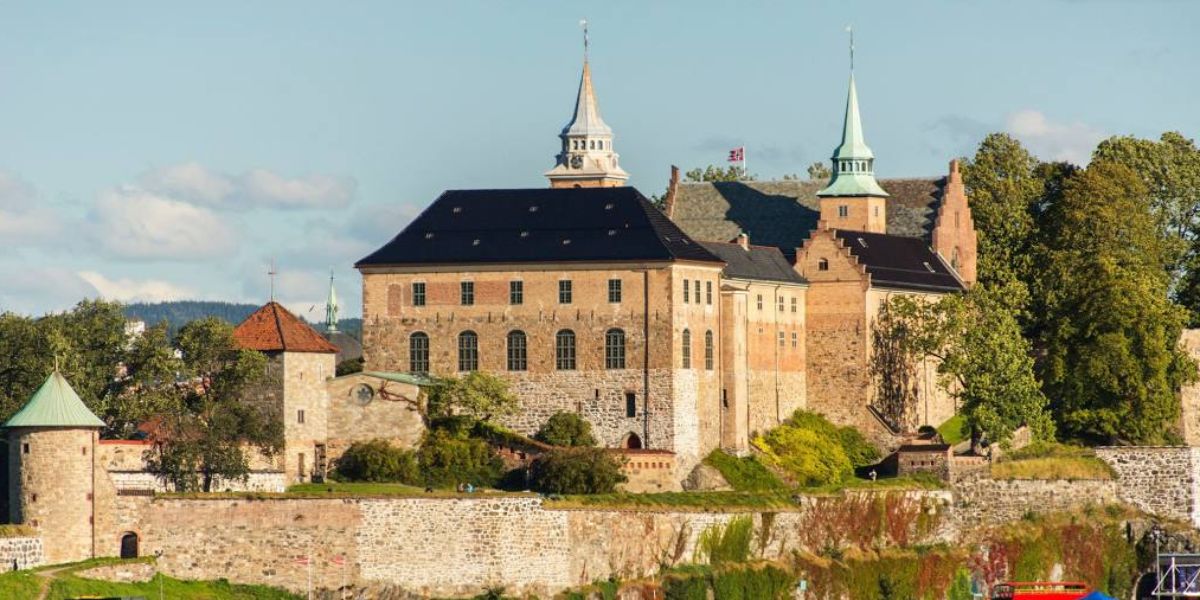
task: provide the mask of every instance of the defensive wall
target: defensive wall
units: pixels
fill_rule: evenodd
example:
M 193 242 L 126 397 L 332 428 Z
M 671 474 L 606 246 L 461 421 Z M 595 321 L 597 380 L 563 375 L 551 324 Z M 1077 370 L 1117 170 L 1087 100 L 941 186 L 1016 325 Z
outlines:
M 857 534 L 885 544 L 949 541 L 955 534 L 949 491 L 863 493 L 802 499 L 795 507 L 771 512 L 690 512 L 675 510 L 570 509 L 547 507 L 539 497 L 527 496 L 460 498 L 129 498 L 138 519 L 100 536 L 115 541 L 122 530 L 137 528 L 142 555 L 163 552 L 159 564 L 168 575 L 190 579 L 221 578 L 303 591 L 311 577 L 314 588 L 335 589 L 345 584 L 394 586 L 419 594 L 446 596 L 476 594 L 487 586 L 503 585 L 511 592 L 544 595 L 612 576 L 635 577 L 652 574 L 661 567 L 694 560 L 700 535 L 708 528 L 749 516 L 754 532 L 754 555 L 781 559 L 800 549 L 818 550 L 840 535 L 851 544 L 850 522 L 875 523 Z M 885 526 L 886 515 L 899 525 Z

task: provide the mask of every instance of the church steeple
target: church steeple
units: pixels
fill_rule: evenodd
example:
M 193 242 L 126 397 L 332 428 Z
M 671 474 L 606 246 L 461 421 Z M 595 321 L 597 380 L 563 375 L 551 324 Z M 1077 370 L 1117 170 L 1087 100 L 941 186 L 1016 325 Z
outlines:
M 869 196 L 888 197 L 887 193 L 880 187 L 875 179 L 873 167 L 874 156 L 864 139 L 854 76 L 851 72 L 841 143 L 832 154 L 833 175 L 829 185 L 818 193 L 819 196 L 839 196 L 848 197 Z
M 334 285 L 334 276 L 331 269 L 329 291 L 326 306 L 326 316 L 325 331 L 330 334 L 338 332 L 337 324 L 338 320 L 339 306 Z
M 590 65 L 588 58 L 588 39 L 586 21 L 584 21 L 584 62 L 573 117 L 559 134 L 562 144 L 560 153 L 556 157 L 556 166 L 544 174 L 550 181 L 551 187 L 609 187 L 623 185 L 629 175 L 619 166 L 619 157 L 612 147 L 613 134 L 611 128 L 602 120 L 592 81 Z

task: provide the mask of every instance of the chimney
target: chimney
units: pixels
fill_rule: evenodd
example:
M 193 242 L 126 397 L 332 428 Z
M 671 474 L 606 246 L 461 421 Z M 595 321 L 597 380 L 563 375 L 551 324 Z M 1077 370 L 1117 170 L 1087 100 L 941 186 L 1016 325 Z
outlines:
M 749 251 L 749 237 L 747 233 L 741 231 L 735 239 L 737 244 L 744 250 Z
M 673 213 L 675 205 L 676 194 L 679 182 L 679 168 L 671 164 L 669 184 L 664 201 L 664 212 L 668 218 L 673 218 Z

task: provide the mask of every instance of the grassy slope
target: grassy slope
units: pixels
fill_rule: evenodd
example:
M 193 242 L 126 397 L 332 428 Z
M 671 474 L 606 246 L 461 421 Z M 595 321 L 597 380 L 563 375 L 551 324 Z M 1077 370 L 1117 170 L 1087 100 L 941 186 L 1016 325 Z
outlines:
M 991 468 L 992 478 L 1000 479 L 1113 479 L 1116 475 L 1109 466 L 1097 457 L 1090 449 L 1059 444 L 1043 443 L 1035 443 L 1002 457 Z
M 788 487 L 766 467 L 753 456 L 742 458 L 736 457 L 720 450 L 715 450 L 702 461 L 707 465 L 717 469 L 729 485 L 736 491 L 785 491 Z
M 955 415 L 946 421 L 936 429 L 947 444 L 954 445 L 966 439 L 969 433 L 965 425 L 965 421 L 961 415 Z
M 80 597 L 111 597 L 142 596 L 149 598 L 159 598 L 159 579 L 143 583 L 117 583 L 80 578 L 72 573 L 101 565 L 125 562 L 118 559 L 96 559 L 68 565 L 57 565 L 31 570 L 4 573 L 0 575 L 0 598 L 17 600 L 37 598 L 43 584 L 49 577 L 50 581 L 48 600 L 67 600 Z M 164 597 L 174 600 L 294 600 L 300 597 L 278 589 L 262 586 L 234 585 L 222 580 L 214 581 L 184 581 L 163 576 L 161 582 Z M 149 562 L 153 559 L 143 558 L 128 562 Z

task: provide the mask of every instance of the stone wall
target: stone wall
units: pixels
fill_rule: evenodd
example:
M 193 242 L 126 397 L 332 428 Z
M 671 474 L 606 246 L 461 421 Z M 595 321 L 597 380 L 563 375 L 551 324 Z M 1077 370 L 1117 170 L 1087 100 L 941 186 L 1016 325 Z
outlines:
M 42 540 L 36 537 L 13 537 L 9 538 L 0 538 L 0 572 L 15 569 L 26 569 L 40 566 L 45 563 Z
M 425 429 L 421 413 L 419 388 L 415 385 L 387 381 L 360 373 L 329 380 L 327 384 L 329 413 L 328 420 L 327 458 L 330 470 L 334 468 L 337 460 L 353 442 L 385 439 L 401 447 L 412 448 L 417 446 Z M 370 395 L 361 395 L 360 385 L 371 389 Z
M 708 528 L 745 516 L 752 518 L 755 557 L 779 558 L 830 543 L 821 532 L 831 524 L 863 521 L 862 510 L 909 515 L 912 527 L 904 543 L 935 543 L 950 539 L 954 532 L 948 491 L 879 493 L 803 499 L 793 508 L 767 513 L 547 509 L 537 497 L 294 499 L 259 500 L 158 498 L 141 504 L 137 531 L 141 531 L 143 555 L 162 550 L 161 569 L 172 576 L 190 579 L 227 578 L 234 582 L 266 584 L 301 591 L 310 575 L 316 588 L 337 588 L 343 582 L 395 586 L 418 594 L 444 596 L 475 594 L 491 585 L 504 585 L 509 593 L 545 595 L 613 576 L 628 578 L 655 573 L 661 566 L 693 561 L 699 536 Z M 882 529 L 870 543 L 890 545 L 896 542 Z M 339 557 L 346 559 L 344 568 L 335 564 Z M 922 530 L 917 521 L 931 524 Z
M 1197 489 L 1200 479 L 1200 448 L 1182 447 L 1104 447 L 1096 449 L 1097 456 L 1110 465 L 1116 472 L 1120 481 L 1119 491 L 1122 500 L 1146 512 L 1163 517 L 1188 521 L 1200 527 L 1200 511 L 1197 506 L 1200 499 Z
M 955 516 L 962 529 L 993 525 L 1019 520 L 1028 513 L 1048 513 L 1072 511 L 1088 506 L 1097 506 L 1121 502 L 1118 482 L 1114 480 L 993 480 L 986 470 L 964 476 L 955 482 Z

